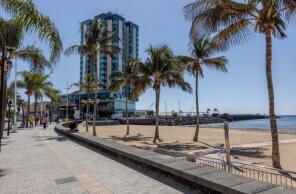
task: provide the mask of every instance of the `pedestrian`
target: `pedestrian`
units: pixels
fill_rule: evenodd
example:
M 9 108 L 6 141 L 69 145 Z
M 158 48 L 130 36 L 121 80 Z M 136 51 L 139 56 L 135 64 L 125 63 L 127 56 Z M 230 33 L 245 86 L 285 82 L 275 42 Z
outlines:
M 41 118 L 43 119 L 42 120 L 43 128 L 46 129 L 48 121 L 46 116 L 45 116 Z
M 28 121 L 29 123 L 29 127 L 32 128 L 33 126 L 33 119 L 32 115 L 29 115 Z

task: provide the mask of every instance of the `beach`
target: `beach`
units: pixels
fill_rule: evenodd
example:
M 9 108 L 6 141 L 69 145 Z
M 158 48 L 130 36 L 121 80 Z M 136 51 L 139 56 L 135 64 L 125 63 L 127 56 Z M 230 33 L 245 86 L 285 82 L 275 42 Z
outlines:
M 160 136 L 163 141 L 156 145 L 152 143 L 155 126 L 130 125 L 130 130 L 131 136 L 140 136 L 127 141 L 123 141 L 123 138 L 126 132 L 126 125 L 114 125 L 112 126 L 97 126 L 96 128 L 97 136 L 102 138 L 109 139 L 125 144 L 138 147 L 145 147 L 156 148 L 154 147 L 177 151 L 192 151 L 214 147 L 220 147 L 224 145 L 224 130 L 221 128 L 200 128 L 199 139 L 200 142 L 193 142 L 192 139 L 195 131 L 195 127 L 171 126 L 160 126 Z M 234 129 L 230 129 L 230 140 L 231 146 L 237 146 L 247 144 L 255 144 L 266 142 L 271 142 L 271 137 L 270 132 L 265 131 L 251 131 Z M 240 160 L 256 162 L 256 164 L 271 166 L 271 148 L 270 144 L 265 146 L 261 146 L 249 148 L 242 151 L 233 153 L 233 156 L 236 156 Z M 280 144 L 282 162 L 282 166 L 284 169 L 296 171 L 296 167 L 295 163 L 296 157 L 296 143 Z M 290 134 L 279 134 L 280 141 L 296 139 L 296 135 Z M 85 132 L 85 128 L 81 124 L 78 128 L 80 132 Z M 92 133 L 92 128 L 90 125 L 89 129 L 89 133 Z

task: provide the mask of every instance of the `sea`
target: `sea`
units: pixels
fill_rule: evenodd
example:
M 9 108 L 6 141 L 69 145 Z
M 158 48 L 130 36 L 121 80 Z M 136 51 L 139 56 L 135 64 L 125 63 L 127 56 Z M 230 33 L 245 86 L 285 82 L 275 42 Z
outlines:
M 256 119 L 254 120 L 235 121 L 229 123 L 229 127 L 232 129 L 251 130 L 256 130 L 265 131 L 270 130 L 270 126 L 269 119 Z M 296 115 L 292 115 L 294 116 L 279 116 L 277 119 L 277 123 L 279 131 L 279 132 L 283 133 L 287 133 L 296 134 Z M 218 128 L 223 127 L 223 124 L 209 124 L 207 125 L 202 125 L 205 127 L 216 127 Z

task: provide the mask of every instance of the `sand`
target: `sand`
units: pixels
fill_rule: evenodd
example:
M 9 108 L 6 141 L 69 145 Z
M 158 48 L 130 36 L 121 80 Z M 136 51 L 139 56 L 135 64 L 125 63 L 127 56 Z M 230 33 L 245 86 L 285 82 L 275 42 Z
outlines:
M 235 157 L 236 155 L 238 159 L 243 160 L 254 162 L 259 165 L 270 166 L 272 166 L 271 155 L 271 146 L 267 146 L 263 147 L 254 149 L 251 149 L 247 151 L 242 151 L 238 153 L 233 154 Z M 289 144 L 282 144 L 280 145 L 281 163 L 283 169 L 292 171 L 296 172 L 296 143 L 293 143 Z
M 97 126 L 96 128 L 98 137 L 114 140 L 120 143 L 126 144 L 138 147 L 157 147 L 171 150 L 182 151 L 194 150 L 210 148 L 212 146 L 223 146 L 224 142 L 224 133 L 223 129 L 215 128 L 201 128 L 200 131 L 199 140 L 205 143 L 197 143 L 192 141 L 195 129 L 195 127 L 167 126 L 160 126 L 160 136 L 163 141 L 157 145 L 153 144 L 152 142 L 154 135 L 155 126 L 147 126 L 131 125 L 130 127 L 131 137 L 138 134 L 142 135 L 138 138 L 127 141 L 123 141 L 123 137 L 126 132 L 126 125 L 117 125 L 115 126 Z M 236 145 L 265 142 L 271 141 L 271 136 L 269 132 L 257 131 L 243 131 L 234 129 L 230 129 L 230 142 L 232 146 Z M 262 148 L 253 148 L 245 152 L 235 153 L 238 158 L 242 160 L 251 161 L 255 162 L 259 164 L 271 166 L 271 146 L 266 146 Z M 281 145 L 281 157 L 284 169 L 287 169 L 296 171 L 296 146 L 295 142 L 290 144 L 285 144 Z M 291 139 L 296 139 L 296 135 L 286 134 L 279 134 L 280 140 Z M 84 132 L 86 128 L 79 126 L 79 131 Z M 90 133 L 92 132 L 92 127 L 89 127 Z

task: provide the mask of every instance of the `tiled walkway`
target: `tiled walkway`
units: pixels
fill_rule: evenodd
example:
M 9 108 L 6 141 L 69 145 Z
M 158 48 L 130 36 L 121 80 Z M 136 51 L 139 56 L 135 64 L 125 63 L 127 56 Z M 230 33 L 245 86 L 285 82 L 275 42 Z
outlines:
M 12 134 L 9 138 L 5 138 L 3 141 L 2 153 L 0 153 L 0 194 L 13 194 L 24 193 L 28 194 L 65 193 L 73 194 L 80 193 L 134 193 L 165 194 L 184 193 L 180 190 L 170 186 L 143 174 L 109 158 L 97 153 L 56 134 L 53 130 L 44 130 L 33 128 L 35 129 L 24 129 Z

